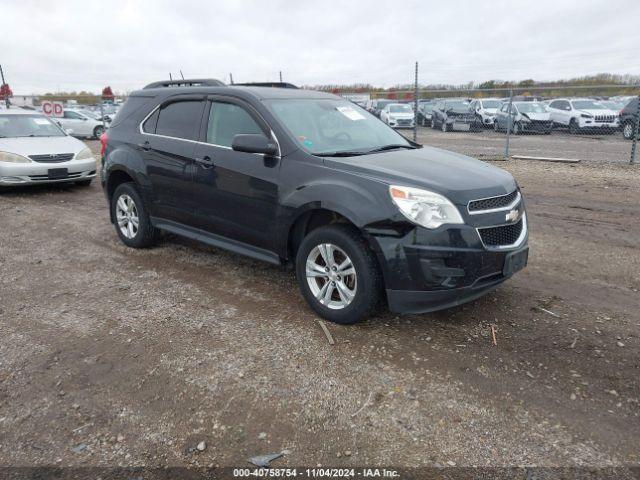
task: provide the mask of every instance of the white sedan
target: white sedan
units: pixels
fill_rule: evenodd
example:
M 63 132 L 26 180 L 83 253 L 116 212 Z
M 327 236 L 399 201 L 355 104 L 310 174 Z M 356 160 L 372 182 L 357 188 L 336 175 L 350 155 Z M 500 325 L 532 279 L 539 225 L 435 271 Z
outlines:
M 414 113 L 412 108 L 408 104 L 394 103 L 385 105 L 380 114 L 380 119 L 393 128 L 414 128 Z
M 102 134 L 105 130 L 105 126 L 103 122 L 91 116 L 87 113 L 76 109 L 65 109 L 62 117 L 53 119 L 64 129 L 72 130 L 73 136 L 99 139 Z
M 47 117 L 34 111 L 14 109 L 0 110 L 0 187 L 9 186 L 71 182 L 87 186 L 96 175 L 97 163 L 92 152 L 83 142 L 72 137 Z

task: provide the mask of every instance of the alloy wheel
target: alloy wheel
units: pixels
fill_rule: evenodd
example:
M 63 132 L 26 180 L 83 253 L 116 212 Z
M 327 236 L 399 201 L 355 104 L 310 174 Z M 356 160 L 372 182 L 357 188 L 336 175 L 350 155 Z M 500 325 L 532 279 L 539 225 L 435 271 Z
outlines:
M 633 132 L 634 128 L 632 124 L 630 123 L 626 123 L 623 128 L 623 137 L 626 139 L 631 139 L 633 136 Z
M 139 227 L 139 218 L 137 208 L 132 198 L 126 194 L 122 194 L 118 199 L 116 203 L 116 218 L 121 234 L 127 238 L 132 239 L 136 237 Z
M 324 243 L 313 248 L 307 258 L 305 271 L 307 282 L 311 292 L 319 303 L 331 309 L 338 310 L 346 307 L 355 299 L 357 288 L 357 278 L 355 269 L 351 260 L 343 250 L 334 244 Z

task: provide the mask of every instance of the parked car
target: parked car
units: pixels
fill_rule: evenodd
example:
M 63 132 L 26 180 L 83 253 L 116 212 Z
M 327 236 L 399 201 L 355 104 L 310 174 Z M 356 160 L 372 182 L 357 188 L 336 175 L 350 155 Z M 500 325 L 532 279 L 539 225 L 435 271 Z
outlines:
M 591 99 L 579 98 L 565 98 L 551 100 L 548 105 L 551 113 L 551 118 L 555 126 L 567 128 L 568 126 L 570 132 L 575 134 L 581 131 L 595 131 L 612 132 L 619 127 L 618 112 L 608 109 L 596 101 Z
M 494 123 L 495 118 L 497 111 L 501 104 L 501 100 L 496 98 L 487 98 L 485 99 L 476 99 L 471 102 L 471 109 L 475 112 L 477 125 L 478 124 L 483 127 L 491 127 Z
M 382 110 L 387 104 L 396 103 L 397 103 L 397 101 L 389 99 L 375 99 L 372 104 L 371 107 L 370 113 L 379 118 Z
M 19 109 L 6 109 L 0 111 L 0 187 L 48 183 L 71 182 L 82 185 L 89 185 L 96 175 L 97 163 L 92 153 L 84 143 L 72 137 L 47 117 L 37 112 Z
M 635 124 L 637 118 L 638 112 L 638 97 L 632 97 L 629 103 L 624 107 L 620 113 L 620 123 L 622 131 L 623 137 L 628 140 L 632 139 L 634 134 Z
M 509 102 L 503 103 L 498 110 L 495 118 L 494 127 L 495 131 L 507 130 L 508 128 L 515 135 L 523 133 L 539 133 L 550 134 L 553 127 L 553 123 L 550 112 L 546 105 L 536 102 L 522 101 L 524 102 L 512 102 L 511 107 L 511 115 L 509 115 Z M 508 120 L 511 116 L 511 122 Z
M 105 130 L 105 127 L 102 122 L 90 116 L 86 112 L 75 109 L 71 109 L 65 108 L 63 112 L 63 117 L 55 118 L 55 120 L 62 128 L 72 130 L 74 136 L 79 137 L 93 138 L 98 139 Z
M 385 107 L 381 110 L 380 119 L 393 128 L 414 128 L 414 113 L 412 108 L 408 104 L 391 103 L 384 106 Z
M 315 91 L 256 87 L 226 86 L 212 80 L 205 87 L 154 86 L 132 93 L 108 132 L 101 179 L 110 208 L 110 218 L 121 241 L 134 249 L 152 245 L 161 229 L 275 264 L 293 263 L 302 296 L 319 315 L 337 323 L 353 323 L 375 312 L 384 295 L 391 311 L 413 313 L 443 309 L 475 299 L 502 283 L 527 264 L 527 219 L 521 194 L 512 175 L 496 167 L 460 154 L 412 143 L 377 119 L 339 96 Z
M 420 100 L 418 104 L 418 108 L 417 119 L 419 125 L 425 126 L 431 126 L 432 112 L 434 105 L 435 107 L 436 101 L 434 100 Z
M 472 131 L 477 130 L 475 113 L 471 108 L 471 100 L 467 98 L 453 98 L 451 99 L 444 99 L 437 102 L 432 111 L 431 127 L 435 129 L 439 128 L 444 132 L 455 130 Z

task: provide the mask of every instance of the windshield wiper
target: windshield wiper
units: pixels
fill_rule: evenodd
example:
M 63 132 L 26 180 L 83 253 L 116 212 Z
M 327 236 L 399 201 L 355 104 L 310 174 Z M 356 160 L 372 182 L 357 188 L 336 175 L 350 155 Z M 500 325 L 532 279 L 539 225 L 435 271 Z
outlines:
M 331 151 L 329 152 L 324 152 L 314 153 L 315 156 L 330 157 L 346 157 L 362 155 L 369 153 L 365 151 Z
M 397 144 L 388 144 L 390 145 L 386 145 L 369 150 L 365 153 L 372 153 L 379 152 L 396 149 L 400 148 L 413 149 L 418 148 L 411 145 Z

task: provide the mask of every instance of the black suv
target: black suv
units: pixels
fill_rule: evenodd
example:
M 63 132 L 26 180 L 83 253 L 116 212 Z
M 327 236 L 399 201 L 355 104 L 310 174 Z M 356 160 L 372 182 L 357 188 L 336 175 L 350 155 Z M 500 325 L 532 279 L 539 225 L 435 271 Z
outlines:
M 620 115 L 620 124 L 624 138 L 628 140 L 632 139 L 634 134 L 635 128 L 636 119 L 638 114 L 638 96 L 630 100 L 625 107 L 621 110 Z
M 161 229 L 275 264 L 293 263 L 301 293 L 320 316 L 339 323 L 352 323 L 368 316 L 385 300 L 392 311 L 408 313 L 426 312 L 458 305 L 487 293 L 527 264 L 527 218 L 519 189 L 511 174 L 486 163 L 451 152 L 412 143 L 366 111 L 338 96 L 309 90 L 226 85 L 216 81 L 159 82 L 133 93 L 119 112 L 107 134 L 101 182 L 109 202 L 111 219 L 122 242 L 133 248 L 152 246 Z
M 482 128 L 482 125 L 477 123 L 475 112 L 471 106 L 471 100 L 466 98 L 453 98 L 439 100 L 432 109 L 431 126 L 435 129 L 439 128 L 444 132 L 457 130 L 470 131 L 477 131 Z

